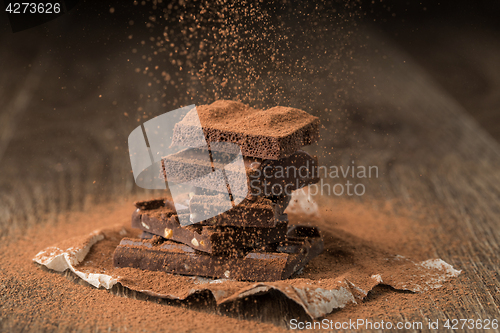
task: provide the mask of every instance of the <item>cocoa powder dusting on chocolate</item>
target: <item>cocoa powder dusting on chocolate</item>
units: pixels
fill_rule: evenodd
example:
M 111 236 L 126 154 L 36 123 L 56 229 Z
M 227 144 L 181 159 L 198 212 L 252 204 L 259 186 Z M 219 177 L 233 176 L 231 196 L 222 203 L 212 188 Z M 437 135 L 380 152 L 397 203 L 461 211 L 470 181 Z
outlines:
M 155 218 L 164 219 L 168 218 L 174 214 L 175 214 L 175 211 L 168 207 L 161 207 L 154 210 L 145 210 L 140 213 L 142 213 Z
M 218 100 L 211 104 L 198 106 L 196 110 L 200 121 L 203 127 L 211 127 L 225 131 L 235 131 L 257 135 L 285 136 L 303 127 L 312 123 L 319 123 L 319 119 L 301 110 L 288 107 L 280 106 L 275 107 L 265 110 L 258 110 L 239 102 L 227 100 Z

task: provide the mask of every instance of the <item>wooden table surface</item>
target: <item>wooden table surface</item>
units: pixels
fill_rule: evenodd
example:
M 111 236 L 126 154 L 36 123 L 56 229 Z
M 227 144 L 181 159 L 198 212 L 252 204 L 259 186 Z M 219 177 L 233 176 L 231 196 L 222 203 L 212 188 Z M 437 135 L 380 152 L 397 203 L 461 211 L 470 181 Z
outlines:
M 431 305 L 432 316 L 421 320 L 440 318 L 483 318 L 500 319 L 500 268 L 500 146 L 429 74 L 385 36 L 375 33 L 371 26 L 362 26 L 352 37 L 352 44 L 364 46 L 355 49 L 354 57 L 328 63 L 308 62 L 315 72 L 302 74 L 300 82 L 291 82 L 285 74 L 273 73 L 274 79 L 285 84 L 285 93 L 296 91 L 288 105 L 303 109 L 320 117 L 323 125 L 320 144 L 311 148 L 321 156 L 323 165 L 340 165 L 354 159 L 358 164 L 379 166 L 380 178 L 367 181 L 366 195 L 354 199 L 367 205 L 385 200 L 395 202 L 394 209 L 423 210 L 429 223 L 436 225 L 433 241 L 435 255 L 464 272 L 455 282 L 470 292 L 454 294 L 454 301 L 445 305 Z M 94 205 L 134 195 L 152 195 L 134 185 L 128 159 L 127 136 L 143 119 L 138 107 L 148 108 L 154 116 L 174 108 L 162 108 L 159 102 L 147 102 L 139 94 L 148 94 L 147 77 L 134 71 L 141 63 L 140 54 L 133 54 L 124 34 L 117 32 L 108 39 L 95 42 L 83 33 L 72 29 L 69 20 L 12 35 L 4 25 L 0 50 L 0 177 L 0 226 L 4 236 L 14 229 L 28 228 L 37 223 L 48 223 L 66 211 L 86 211 Z M 52 35 L 46 43 L 37 43 L 48 31 Z M 302 56 L 300 50 L 288 55 L 291 61 Z M 63 33 L 66 28 L 74 34 L 71 38 Z M 452 248 L 448 243 L 450 239 L 456 240 Z M 335 74 L 343 80 L 334 80 Z

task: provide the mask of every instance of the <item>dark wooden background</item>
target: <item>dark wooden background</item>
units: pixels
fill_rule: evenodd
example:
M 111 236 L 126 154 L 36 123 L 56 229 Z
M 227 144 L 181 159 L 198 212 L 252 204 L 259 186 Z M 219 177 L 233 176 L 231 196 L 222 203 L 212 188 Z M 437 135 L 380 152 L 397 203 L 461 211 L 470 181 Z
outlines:
M 382 200 L 397 202 L 394 209 L 421 210 L 426 214 L 428 223 L 436 226 L 433 240 L 435 255 L 465 272 L 457 282 L 468 289 L 468 293 L 457 293 L 449 304 L 431 306 L 432 316 L 420 320 L 439 318 L 499 318 L 500 170 L 500 42 L 497 26 L 489 20 L 475 17 L 466 21 L 459 15 L 446 18 L 436 17 L 423 22 L 420 15 L 416 21 L 360 19 L 355 27 L 349 26 L 348 44 L 343 50 L 344 56 L 312 59 L 307 63 L 311 70 L 293 74 L 271 73 L 273 83 L 281 82 L 283 99 L 265 100 L 259 104 L 286 103 L 320 116 L 323 126 L 321 143 L 313 148 L 326 165 L 338 165 L 354 159 L 361 165 L 378 165 L 381 177 L 367 181 L 367 195 L 355 199 L 368 204 Z M 147 98 L 151 91 L 148 76 L 135 72 L 135 68 L 144 67 L 143 52 L 133 52 L 150 33 L 139 16 L 133 26 L 129 23 L 131 13 L 118 10 L 111 16 L 108 10 L 101 13 L 97 20 L 87 21 L 80 10 L 42 26 L 12 35 L 6 21 L 1 21 L 0 46 L 0 227 L 3 235 L 40 223 L 49 223 L 63 212 L 89 210 L 92 206 L 126 197 L 152 194 L 138 188 L 132 179 L 127 148 L 127 136 L 140 122 L 186 103 L 174 97 L 183 91 L 170 90 L 167 104 Z M 302 58 L 306 51 L 296 48 L 287 55 L 290 62 Z M 323 49 L 333 55 L 339 46 L 333 44 Z M 450 238 L 455 240 L 453 248 L 447 243 Z M 316 36 L 315 43 L 321 43 L 322 36 Z

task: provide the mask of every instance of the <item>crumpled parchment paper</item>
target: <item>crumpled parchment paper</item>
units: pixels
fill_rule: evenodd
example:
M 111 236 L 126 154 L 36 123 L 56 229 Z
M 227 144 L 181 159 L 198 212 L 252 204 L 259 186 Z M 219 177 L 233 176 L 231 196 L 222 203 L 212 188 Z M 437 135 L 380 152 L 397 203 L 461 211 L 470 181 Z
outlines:
M 115 227 L 97 230 L 89 234 L 74 238 L 47 248 L 39 252 L 33 260 L 39 264 L 55 271 L 62 272 L 68 269 L 93 286 L 109 289 L 118 283 L 133 290 L 152 296 L 171 299 L 184 299 L 193 294 L 207 290 L 211 292 L 218 304 L 229 303 L 253 295 L 266 293 L 273 289 L 279 291 L 302 307 L 311 318 L 323 317 L 334 309 L 341 308 L 350 303 L 356 304 L 363 300 L 371 289 L 380 284 L 389 285 L 396 289 L 417 292 L 423 292 L 440 287 L 446 281 L 458 276 L 461 272 L 440 259 L 432 259 L 421 262 L 417 262 L 399 255 L 383 256 L 374 252 L 372 260 L 379 261 L 377 273 L 369 275 L 362 267 L 349 269 L 347 273 L 314 280 L 306 278 L 301 278 L 300 274 L 291 279 L 281 281 L 260 283 L 250 282 L 237 282 L 224 279 L 211 279 L 199 277 L 175 276 L 165 273 L 165 279 L 174 278 L 185 286 L 184 291 L 178 291 L 174 288 L 166 292 L 157 290 L 154 285 L 147 286 L 136 284 L 130 278 L 124 279 L 120 275 L 120 269 L 109 270 L 96 268 L 80 267 L 92 247 L 99 242 L 117 238 L 116 246 L 120 237 L 130 236 L 124 225 Z M 304 205 L 304 198 L 298 198 L 289 210 L 302 210 L 301 205 L 308 208 L 307 214 L 317 214 L 316 206 L 310 204 Z M 141 279 L 141 271 L 137 269 L 137 280 Z M 112 252 L 103 254 L 112 258 Z

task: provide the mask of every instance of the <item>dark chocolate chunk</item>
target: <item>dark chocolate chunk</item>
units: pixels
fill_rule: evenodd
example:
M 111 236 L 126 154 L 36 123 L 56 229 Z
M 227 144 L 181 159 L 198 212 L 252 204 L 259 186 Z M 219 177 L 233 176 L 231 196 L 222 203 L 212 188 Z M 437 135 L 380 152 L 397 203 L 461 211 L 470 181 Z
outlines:
M 234 207 L 228 206 L 228 202 L 220 201 L 218 196 L 208 196 L 194 195 L 189 202 L 190 214 L 190 218 L 193 223 L 198 223 L 202 225 L 252 227 L 271 228 L 276 225 L 275 212 L 275 206 L 272 201 L 261 197 L 258 197 L 253 200 L 246 198 Z M 215 216 L 216 212 L 222 212 Z
M 191 223 L 195 223 L 210 219 L 224 212 L 229 211 L 233 209 L 233 203 L 225 197 L 222 193 L 217 195 L 193 195 L 189 201 L 190 219 Z
M 298 150 L 288 157 L 278 160 L 264 160 L 261 162 L 253 162 L 250 166 L 253 172 L 248 172 L 249 176 L 249 186 L 250 192 L 254 195 L 269 197 L 272 196 L 291 196 L 293 191 L 315 183 L 319 182 L 318 169 L 318 162 L 317 157 L 313 156 L 302 150 Z
M 291 200 L 291 196 L 285 195 L 283 196 L 269 197 L 273 205 L 275 213 L 275 216 L 278 216 L 283 215 Z
M 321 237 L 318 228 L 313 226 L 299 225 L 293 225 L 288 228 L 287 235 L 287 239 L 290 240 L 299 240 L 305 238 L 316 238 Z
M 203 146 L 204 142 L 200 142 L 199 135 L 201 125 L 209 149 L 217 150 L 217 144 L 213 143 L 225 142 L 237 144 L 240 148 L 243 156 L 255 157 L 265 159 L 279 159 L 291 155 L 301 147 L 316 142 L 319 138 L 319 119 L 301 110 L 287 107 L 275 107 L 265 110 L 258 110 L 236 101 L 219 100 L 209 105 L 198 106 L 187 113 L 183 120 L 175 124 L 172 142 L 172 146 L 180 146 L 196 148 Z
M 218 152 L 212 152 L 212 162 L 207 149 L 190 148 L 162 158 L 162 166 L 161 177 L 173 183 L 182 183 L 205 189 L 227 193 L 229 184 L 229 190 L 232 195 L 245 197 L 250 194 L 257 196 L 274 196 L 291 195 L 292 191 L 296 190 L 319 181 L 318 172 L 318 162 L 316 157 L 309 155 L 306 151 L 299 150 L 287 157 L 277 160 L 263 160 L 258 158 L 244 157 L 242 162 L 234 155 Z
M 235 280 L 264 281 L 274 281 L 288 278 L 294 273 L 300 270 L 312 259 L 321 253 L 323 249 L 323 241 L 321 237 L 313 237 L 314 232 L 309 232 L 310 237 L 298 237 L 296 232 L 294 239 L 282 242 L 272 251 L 255 250 L 241 257 L 213 256 L 201 253 L 188 246 L 167 240 L 161 241 L 144 240 L 124 238 L 114 252 L 113 262 L 115 267 L 131 267 L 145 270 L 160 271 L 185 275 L 193 275 L 217 278 L 227 278 Z
M 285 214 L 280 216 L 275 227 L 271 228 L 219 226 L 204 226 L 197 224 L 183 227 L 180 224 L 175 213 L 171 210 L 162 207 L 155 210 L 143 210 L 137 209 L 132 216 L 132 226 L 148 233 L 189 245 L 197 250 L 211 254 L 232 254 L 239 253 L 241 249 L 250 247 L 263 246 L 268 244 L 282 241 L 286 235 L 288 220 Z
M 266 199 L 270 200 L 274 208 L 275 213 L 275 217 L 283 214 L 288 206 L 291 200 L 291 196 L 283 195 L 285 196 L 274 196 L 266 197 Z M 216 196 L 221 194 L 218 192 L 201 188 L 194 188 L 192 194 L 193 195 L 212 196 Z M 250 196 L 245 199 L 252 201 L 256 200 L 260 197 L 254 196 Z M 237 197 L 236 201 L 242 200 L 239 202 L 243 202 L 242 198 Z
M 141 239 L 150 239 L 156 236 L 158 236 L 149 232 L 143 231 L 139 237 Z
M 149 210 L 156 209 L 164 207 L 169 207 L 167 208 L 173 209 L 174 205 L 173 202 L 170 201 L 165 198 L 158 198 L 160 199 L 155 199 L 144 201 L 139 201 L 134 203 L 137 208 L 144 210 Z

